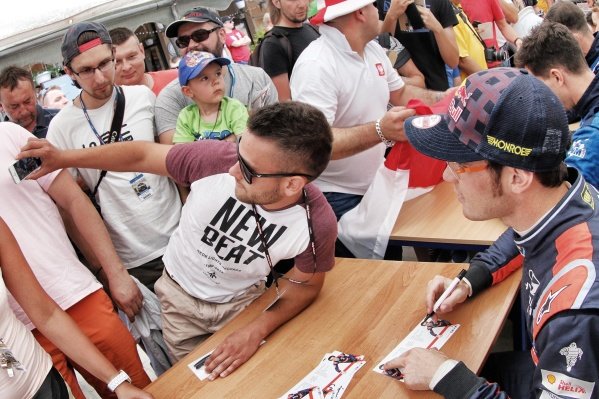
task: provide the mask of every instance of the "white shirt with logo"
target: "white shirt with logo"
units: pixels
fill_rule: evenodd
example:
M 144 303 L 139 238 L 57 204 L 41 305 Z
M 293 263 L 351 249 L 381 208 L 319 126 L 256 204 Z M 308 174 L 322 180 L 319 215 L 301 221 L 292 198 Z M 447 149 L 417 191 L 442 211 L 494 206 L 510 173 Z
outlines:
M 325 25 L 320 25 L 321 37 L 314 41 L 302 52 L 293 69 L 290 86 L 293 100 L 301 101 L 313 105 L 322 111 L 333 128 L 347 128 L 374 122 L 385 115 L 390 97 L 390 92 L 401 89 L 405 84 L 392 65 L 383 48 L 375 41 L 370 42 L 365 46 L 363 58 L 350 48 L 346 38 L 338 29 Z M 325 171 L 314 183 L 324 192 L 337 192 L 364 195 L 383 159 L 385 147 L 382 143 L 357 154 L 341 159 L 331 161 Z
M 151 189 L 151 195 L 147 197 L 141 196 L 136 193 L 130 181 L 140 174 L 131 172 L 108 172 L 99 186 L 97 197 L 107 229 L 118 254 L 127 268 L 139 266 L 162 255 L 170 237 L 178 224 L 181 206 L 176 186 L 166 177 L 143 173 L 143 184 Z M 146 86 L 123 86 L 126 104 L 121 133 L 121 141 L 155 141 L 153 117 L 154 95 Z M 100 145 L 81 108 L 70 104 L 57 114 L 50 124 L 47 139 L 60 149 L 73 149 L 86 148 Z M 96 130 L 106 143 L 112 120 L 117 90 L 113 90 L 112 99 L 98 109 L 88 109 L 88 114 Z M 80 168 L 71 171 L 74 175 L 78 172 L 90 190 L 94 189 L 100 177 L 101 170 Z

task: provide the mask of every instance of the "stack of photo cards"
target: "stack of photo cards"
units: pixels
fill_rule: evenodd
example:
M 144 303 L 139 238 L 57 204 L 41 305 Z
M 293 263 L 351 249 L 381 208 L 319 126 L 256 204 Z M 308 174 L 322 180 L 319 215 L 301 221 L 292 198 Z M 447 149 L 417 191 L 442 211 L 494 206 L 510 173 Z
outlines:
M 459 324 L 452 325 L 449 321 L 438 319 L 436 322 L 430 319 L 423 324 L 419 324 L 380 362 L 376 366 L 372 371 L 403 381 L 403 377 L 401 373 L 398 369 L 394 369 L 384 370 L 384 364 L 393 359 L 399 356 L 412 348 L 439 349 L 444 345 L 460 326 Z
M 344 392 L 354 375 L 366 362 L 363 355 L 354 355 L 337 351 L 325 354 L 319 365 L 290 390 L 279 399 L 336 399 L 341 398 Z

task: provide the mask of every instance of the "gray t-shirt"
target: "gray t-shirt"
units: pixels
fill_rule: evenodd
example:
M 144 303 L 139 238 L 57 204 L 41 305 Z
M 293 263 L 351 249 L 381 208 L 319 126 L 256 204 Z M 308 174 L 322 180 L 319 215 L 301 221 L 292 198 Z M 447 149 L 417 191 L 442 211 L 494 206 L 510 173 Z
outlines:
M 225 95 L 241 101 L 250 111 L 268 105 L 278 102 L 277 92 L 270 78 L 261 68 L 233 63 L 227 67 L 228 73 L 224 73 L 225 83 Z M 179 112 L 186 106 L 193 104 L 191 99 L 183 95 L 178 79 L 175 79 L 163 88 L 156 100 L 154 112 L 156 130 L 159 135 L 167 131 L 175 129 Z

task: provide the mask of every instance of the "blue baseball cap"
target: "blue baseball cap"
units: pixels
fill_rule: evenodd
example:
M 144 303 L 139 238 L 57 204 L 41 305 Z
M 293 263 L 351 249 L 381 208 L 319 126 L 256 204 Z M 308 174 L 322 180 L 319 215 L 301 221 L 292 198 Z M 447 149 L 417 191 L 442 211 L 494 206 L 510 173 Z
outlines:
M 564 160 L 570 141 L 570 134 L 565 110 L 560 101 L 547 86 L 524 70 L 512 68 L 494 68 L 473 74 L 466 78 L 465 83 L 457 89 L 446 114 L 409 117 L 404 124 L 405 132 L 408 139 L 415 148 L 426 155 L 445 161 L 464 163 L 482 160 L 488 160 L 504 165 L 535 172 L 551 171 Z
M 200 51 L 192 51 L 187 53 L 181 59 L 179 63 L 179 81 L 181 86 L 185 86 L 192 79 L 198 76 L 207 65 L 214 62 L 222 66 L 228 65 L 232 62 L 228 59 L 223 57 L 215 57 L 212 53 Z

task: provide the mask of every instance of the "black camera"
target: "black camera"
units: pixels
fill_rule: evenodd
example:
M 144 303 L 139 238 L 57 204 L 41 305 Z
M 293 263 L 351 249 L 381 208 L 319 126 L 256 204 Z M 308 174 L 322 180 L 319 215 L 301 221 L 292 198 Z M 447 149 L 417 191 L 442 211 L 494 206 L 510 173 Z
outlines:
M 484 50 L 485 60 L 488 62 L 500 61 L 504 61 L 508 59 L 508 55 L 506 51 L 502 49 L 497 50 L 494 46 L 490 47 L 486 47 Z

